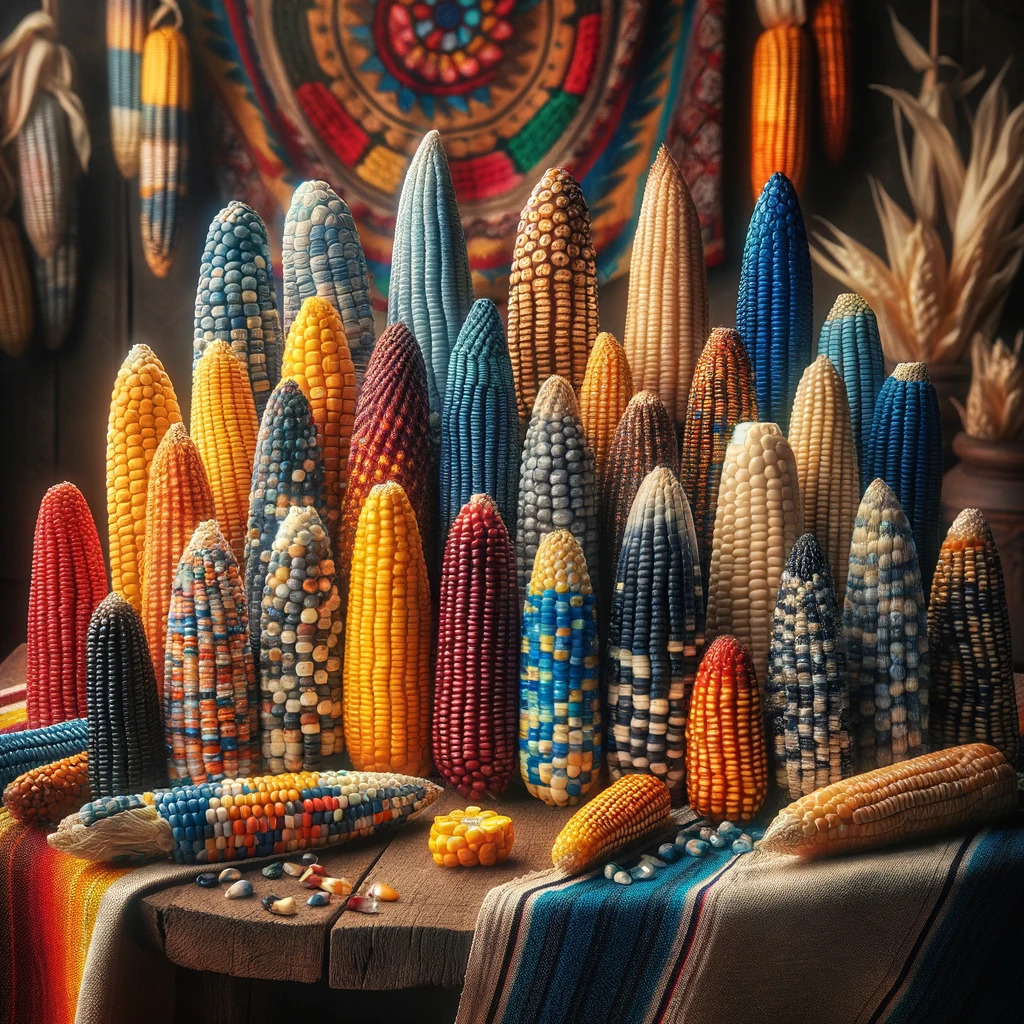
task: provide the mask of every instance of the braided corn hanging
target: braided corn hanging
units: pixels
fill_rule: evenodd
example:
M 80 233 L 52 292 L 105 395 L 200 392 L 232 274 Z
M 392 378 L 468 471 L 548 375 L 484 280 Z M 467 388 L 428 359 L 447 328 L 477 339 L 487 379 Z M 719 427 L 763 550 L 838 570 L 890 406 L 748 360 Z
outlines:
M 11 357 L 21 356 L 26 351 L 35 326 L 35 315 L 32 286 L 27 250 L 23 242 L 20 229 L 15 221 L 5 214 L 0 213 L 0 295 L 4 295 L 4 300 L 0 305 L 0 351 Z
M 18 732 L 0 734 L 0 789 L 4 789 L 19 776 L 52 762 L 84 752 L 88 741 L 88 720 L 84 717 L 56 723 L 45 727 L 24 729 Z
M 848 146 L 852 117 L 852 31 L 847 0 L 814 0 L 809 27 L 815 50 L 819 121 L 821 130 L 822 146 L 829 164 L 836 166 L 842 161 Z
M 633 381 L 624 349 L 610 333 L 602 332 L 597 337 L 588 359 L 584 379 L 578 391 L 580 414 L 588 445 L 594 454 L 595 478 L 599 494 L 603 492 L 605 471 L 613 440 L 623 413 L 633 395 Z
M 53 255 L 67 234 L 70 193 L 74 186 L 71 141 L 66 116 L 54 93 L 40 89 L 35 95 L 27 116 L 16 137 L 16 150 L 23 226 L 35 252 L 42 259 Z
M 141 124 L 141 104 L 140 81 L 142 55 L 147 29 L 146 0 L 106 0 L 106 35 L 111 143 L 117 167 L 124 178 L 131 179 L 138 173 Z

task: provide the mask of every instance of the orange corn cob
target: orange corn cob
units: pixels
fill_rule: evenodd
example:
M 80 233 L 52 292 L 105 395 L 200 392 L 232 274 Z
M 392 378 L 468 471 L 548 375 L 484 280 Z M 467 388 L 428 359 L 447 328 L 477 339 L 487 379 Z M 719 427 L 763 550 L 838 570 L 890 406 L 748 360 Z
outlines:
M 629 364 L 624 350 L 612 334 L 603 331 L 598 336 L 590 353 L 583 382 L 579 390 L 579 407 L 588 445 L 594 454 L 596 483 L 599 495 L 603 490 L 604 473 L 619 422 L 633 393 L 633 384 Z
M 823 147 L 827 160 L 833 166 L 839 164 L 845 154 L 849 139 L 852 116 L 852 66 L 850 13 L 846 0 L 815 0 L 809 28 L 814 44 L 817 61 L 816 71 L 819 115 Z
M 88 776 L 88 754 L 81 752 L 26 772 L 8 784 L 3 793 L 3 804 L 15 819 L 26 824 L 46 825 L 55 824 L 91 800 Z

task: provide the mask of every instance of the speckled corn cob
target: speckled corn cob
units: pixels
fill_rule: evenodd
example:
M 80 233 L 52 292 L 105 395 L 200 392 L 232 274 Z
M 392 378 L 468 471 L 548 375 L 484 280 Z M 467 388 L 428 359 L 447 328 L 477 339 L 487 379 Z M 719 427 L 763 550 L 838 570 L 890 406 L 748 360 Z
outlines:
M 541 387 L 555 373 L 569 380 L 573 387 L 581 386 L 589 353 L 599 328 L 596 258 L 592 243 L 589 211 L 580 186 L 568 171 L 557 167 L 548 169 L 533 190 L 523 210 L 514 249 L 509 282 L 508 323 L 509 348 L 516 385 L 520 421 L 525 421 L 530 415 Z
M 608 732 L 607 757 L 612 778 L 637 771 L 653 773 L 669 787 L 674 803 L 685 803 L 685 728 L 690 692 L 704 647 L 704 606 L 693 521 L 684 491 L 671 469 L 660 466 L 647 476 L 634 499 L 618 559 L 606 664 Z
M 850 542 L 860 495 L 858 462 L 844 383 L 827 356 L 819 356 L 804 372 L 794 400 L 788 438 L 796 460 L 804 512 L 803 529 L 815 535 L 828 559 L 833 579 L 843 579 L 848 566 Z
M 150 465 L 159 444 L 170 425 L 182 421 L 174 390 L 161 362 L 148 346 L 136 345 L 129 352 L 118 373 L 112 393 L 107 435 L 106 479 L 111 585 L 113 590 L 124 595 L 140 611 L 142 607 L 142 573 L 144 546 L 146 498 Z
M 90 793 L 96 798 L 152 789 L 166 784 L 168 776 L 161 746 L 161 723 L 160 700 L 141 618 L 135 608 L 119 594 L 111 593 L 97 607 L 90 622 L 87 640 L 88 777 Z
M 543 537 L 536 555 L 523 609 L 519 696 L 519 746 L 521 775 L 530 794 L 550 805 L 576 805 L 597 781 L 601 770 L 603 730 L 599 676 L 599 659 L 595 600 L 584 554 L 576 538 L 568 530 L 558 530 Z
M 749 355 L 755 375 L 759 416 L 766 421 L 776 421 L 784 432 L 788 430 L 790 408 L 802 373 L 811 359 L 813 305 L 810 254 L 800 205 L 793 184 L 782 173 L 774 173 L 764 186 L 753 211 L 744 247 L 737 304 L 737 329 Z
M 411 503 L 399 483 L 390 482 L 373 487 L 363 505 L 358 524 L 349 580 L 344 669 L 344 732 L 351 762 L 358 770 L 411 772 L 424 775 L 430 771 L 431 607 L 422 543 Z
M 27 638 L 26 706 L 29 729 L 84 716 L 86 708 L 85 663 L 87 629 L 93 610 L 107 593 L 106 572 L 97 531 L 85 498 L 75 485 L 65 481 L 48 489 L 40 504 L 34 532 Z
M 514 550 L 494 500 L 478 493 L 462 508 L 449 531 L 442 567 L 432 732 L 434 760 L 442 777 L 469 799 L 503 793 L 516 767 L 519 611 Z
M 374 346 L 375 333 L 370 277 L 358 232 L 349 207 L 324 180 L 312 180 L 301 183 L 295 190 L 285 219 L 282 247 L 282 263 L 284 324 L 291 324 L 305 299 L 315 295 L 330 301 L 340 315 L 360 387 Z
M 580 413 L 588 445 L 594 454 L 595 478 L 599 495 L 603 492 L 606 467 L 619 422 L 633 394 L 633 384 L 628 361 L 622 347 L 611 333 L 603 332 L 598 335 L 590 354 L 583 382 L 578 392 Z
M 1013 766 L 1019 761 L 1019 739 L 1007 598 L 1000 559 L 988 524 L 979 508 L 964 509 L 951 526 L 942 545 L 932 585 L 928 613 L 928 645 L 931 659 L 930 730 L 933 744 L 945 746 L 974 741 L 989 743 L 999 748 Z
M 694 685 L 686 728 L 686 762 L 688 795 L 691 808 L 701 816 L 747 822 L 755 817 L 764 801 L 768 787 L 768 759 L 758 681 L 750 654 L 734 636 L 722 635 L 709 646 L 701 662 Z
M 79 752 L 50 763 L 31 769 L 8 784 L 3 790 L 3 805 L 17 821 L 27 824 L 43 825 L 56 824 L 67 815 L 74 812 L 91 799 L 88 776 L 88 756 L 86 752 Z
M 709 317 L 706 269 L 699 216 L 679 167 L 665 145 L 661 146 L 648 176 L 632 249 L 624 340 L 624 345 L 637 388 L 654 391 L 662 400 L 680 431 L 683 427 L 695 365 L 708 337 Z
M 793 800 L 821 786 L 840 781 L 851 774 L 851 744 L 849 728 L 849 700 L 842 621 L 832 576 L 826 559 L 813 534 L 806 533 L 795 543 L 783 573 L 775 609 L 771 655 L 765 689 L 770 742 L 776 785 Z
M 236 199 L 220 211 L 210 224 L 201 262 L 194 317 L 193 374 L 205 349 L 215 340 L 225 340 L 246 370 L 258 416 L 262 416 L 270 392 L 281 376 L 283 342 L 266 227 L 257 212 Z
M 265 764 L 271 772 L 309 770 L 319 765 L 320 757 L 340 753 L 343 746 L 342 712 L 341 639 L 343 624 L 328 533 L 315 509 L 294 507 L 280 526 L 272 546 L 262 598 L 260 696 L 260 741 Z
M 141 121 L 140 69 L 147 28 L 146 0 L 106 0 L 106 35 L 111 142 L 116 164 L 122 176 L 130 180 L 138 173 Z
M 79 237 L 78 204 L 76 189 L 73 185 L 69 194 L 67 217 L 64 233 L 53 253 L 44 259 L 32 252 L 32 268 L 35 285 L 39 336 L 44 348 L 51 351 L 59 350 L 67 339 L 73 322 L 77 295 L 79 255 L 78 241 Z
M 818 113 L 821 130 L 822 145 L 828 162 L 834 166 L 839 165 L 847 150 L 852 118 L 852 57 L 850 13 L 846 0 L 815 0 L 809 24 L 810 31 L 816 54 L 816 75 L 818 98 Z
M 35 768 L 84 751 L 88 741 L 88 721 L 83 717 L 39 728 L 31 728 L 10 734 L 0 734 L 0 790 L 4 788 L 17 777 Z
M 258 701 L 252 655 L 248 640 L 247 610 L 239 565 L 214 520 L 207 520 L 198 526 L 181 557 L 172 587 L 166 638 L 163 701 L 164 739 L 170 778 L 189 778 L 198 782 L 225 775 L 232 777 L 248 773 L 259 764 Z
M 68 222 L 69 194 L 74 185 L 71 143 L 66 115 L 55 95 L 48 90 L 38 89 L 35 94 L 28 114 L 16 138 L 17 171 L 20 184 L 21 216 L 26 235 L 39 258 L 52 257 L 65 236 Z
M 509 533 L 515 536 L 520 456 L 520 439 L 515 388 L 504 330 L 496 305 L 488 298 L 475 301 L 452 351 L 441 417 L 440 478 L 440 536 L 443 543 L 462 506 L 476 493 L 491 495 Z
M 851 729 L 856 745 L 854 757 L 856 767 L 866 770 L 915 757 L 928 749 L 929 660 L 926 610 L 913 535 L 894 492 L 878 478 L 866 490 L 857 513 L 850 553 L 843 620 L 850 695 Z
M 0 351 L 12 357 L 18 357 L 24 353 L 32 336 L 35 318 L 31 277 L 29 270 L 28 256 L 18 225 L 8 216 L 0 214 L 0 293 L 5 297 L 0 306 Z

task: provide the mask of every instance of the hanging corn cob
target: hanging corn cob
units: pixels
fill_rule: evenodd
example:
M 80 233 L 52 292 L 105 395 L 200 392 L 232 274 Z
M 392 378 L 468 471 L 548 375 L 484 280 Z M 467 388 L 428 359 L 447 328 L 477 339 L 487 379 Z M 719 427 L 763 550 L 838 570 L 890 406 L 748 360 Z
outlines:
M 24 353 L 32 336 L 35 320 L 32 286 L 27 254 L 18 225 L 4 212 L 0 212 L 0 295 L 4 295 L 4 300 L 0 305 L 0 351 L 12 357 L 18 357 Z
M 129 180 L 138 174 L 141 121 L 140 75 L 142 56 L 147 29 L 146 0 L 106 0 L 106 35 L 111 142 L 116 164 L 122 176 Z
M 813 306 L 810 254 L 800 205 L 792 183 L 781 173 L 773 173 L 764 186 L 754 208 L 744 246 L 737 305 L 737 329 L 749 355 L 755 376 L 759 415 L 763 421 L 776 421 L 784 432 L 788 429 L 790 408 L 802 372 L 811 359 L 812 321 Z
M 53 253 L 44 259 L 32 252 L 32 265 L 35 282 L 39 336 L 44 348 L 51 351 L 59 350 L 67 338 L 73 322 L 77 293 L 79 253 L 78 248 L 79 225 L 77 196 L 73 190 L 68 202 L 68 217 L 64 235 Z
M 1018 715 L 1016 704 L 1007 599 L 1000 559 L 988 524 L 981 510 L 972 508 L 959 513 L 941 547 L 928 607 L 928 642 L 933 678 L 930 696 L 930 733 L 934 745 L 950 746 L 964 742 L 986 742 L 998 747 L 1013 766 L 1019 759 Z
M 14 819 L 22 823 L 42 826 L 59 823 L 67 814 L 76 812 L 83 804 L 92 799 L 89 788 L 88 771 L 88 756 L 86 752 L 79 752 L 30 770 L 18 777 L 3 789 L 3 804 Z
M 599 328 L 596 259 L 591 236 L 590 214 L 580 186 L 568 171 L 557 167 L 548 169 L 533 190 L 521 215 L 509 278 L 508 341 L 516 386 L 520 421 L 525 421 L 530 415 L 542 384 L 555 374 L 568 379 L 574 388 L 582 384 L 589 352 Z
M 523 610 L 519 698 L 519 746 L 521 775 L 530 794 L 550 805 L 575 805 L 598 782 L 602 756 L 602 723 L 596 607 L 586 560 L 577 539 L 567 530 L 558 530 L 543 537 L 536 555 Z
M 131 349 L 120 368 L 113 389 L 108 420 L 106 462 L 106 485 L 109 537 L 109 557 L 112 589 L 126 597 L 139 611 L 142 607 L 142 573 L 144 549 L 146 498 L 150 464 L 159 444 L 170 425 L 182 419 L 172 384 L 156 354 L 147 345 L 136 345 Z
M 426 773 L 430 772 L 431 604 L 421 539 L 412 505 L 399 483 L 390 482 L 372 487 L 359 516 L 350 572 L 344 663 L 344 731 L 349 755 L 356 770 Z
M 85 751 L 88 740 L 88 725 L 86 717 L 82 717 L 39 728 L 31 728 L 14 733 L 0 734 L 0 789 L 5 789 L 7 785 L 19 776 L 41 766 Z
M 828 162 L 834 166 L 840 163 L 847 150 L 852 118 L 852 58 L 850 14 L 846 0 L 814 0 L 809 27 L 815 50 L 818 107 L 822 144 Z
M 605 472 L 613 440 L 623 413 L 633 395 L 633 386 L 629 363 L 622 347 L 611 333 L 603 332 L 598 335 L 590 354 L 583 382 L 578 392 L 580 413 L 588 445 L 594 454 L 595 480 L 599 495 L 603 493 Z
M 40 259 L 52 256 L 66 235 L 69 216 L 69 193 L 74 186 L 71 141 L 65 114 L 56 96 L 51 92 L 39 90 L 35 95 L 27 115 L 16 137 L 18 175 L 20 182 L 21 216 L 26 235 Z
M 677 164 L 663 143 L 649 173 L 632 248 L 624 339 L 624 345 L 636 387 L 657 393 L 680 431 L 683 427 L 695 365 L 708 337 L 709 317 L 706 268 L 699 217 L 693 200 Z
M 440 604 L 432 729 L 433 757 L 442 776 L 468 799 L 501 795 L 516 767 L 518 673 L 518 598 L 513 547 L 494 501 L 485 494 L 476 494 L 462 507 L 448 535 L 441 573 Z

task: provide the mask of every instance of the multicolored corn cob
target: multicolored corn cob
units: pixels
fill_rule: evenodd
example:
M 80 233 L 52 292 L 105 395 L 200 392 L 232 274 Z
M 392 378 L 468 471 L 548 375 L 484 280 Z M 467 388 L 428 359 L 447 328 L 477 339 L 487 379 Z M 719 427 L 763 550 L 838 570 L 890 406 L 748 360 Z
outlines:
M 74 185 L 74 172 L 72 148 L 67 116 L 55 94 L 45 89 L 37 89 L 28 113 L 16 137 L 16 151 L 22 224 L 34 251 L 42 259 L 53 255 L 66 235 L 69 217 L 69 197 Z
M 88 721 L 83 717 L 38 728 L 31 728 L 14 733 L 0 734 L 0 790 L 5 789 L 7 785 L 19 776 L 34 769 L 85 750 L 88 742 Z
M 372 487 L 359 516 L 349 580 L 344 668 L 344 732 L 350 758 L 357 770 L 430 773 L 430 748 L 431 651 L 432 635 L 430 594 L 421 540 L 413 508 L 401 485 L 390 482 Z
M 821 130 L 822 146 L 829 164 L 836 166 L 842 161 L 848 146 L 852 117 L 852 33 L 849 8 L 846 0 L 814 0 L 809 27 L 815 50 L 818 100 L 818 113 Z
M 578 541 L 568 530 L 561 529 L 546 535 L 538 548 L 523 610 L 519 698 L 519 746 L 521 775 L 530 794 L 550 805 L 576 805 L 596 783 L 601 771 L 603 729 L 600 688 L 596 606 L 587 563 Z
M 811 359 L 812 323 L 813 308 L 810 253 L 800 205 L 792 182 L 782 173 L 773 173 L 761 192 L 752 215 L 744 247 L 737 304 L 737 328 L 748 353 L 755 375 L 759 416 L 765 421 L 776 421 L 784 432 L 788 430 L 790 408 L 802 373 Z
M 124 178 L 131 179 L 138 173 L 141 123 L 140 75 L 143 49 L 147 30 L 146 0 L 106 0 L 106 35 L 111 143 L 117 167 Z
M 66 481 L 49 488 L 39 505 L 33 541 L 27 643 L 26 706 L 28 727 L 32 729 L 84 716 L 86 708 L 86 640 L 89 622 L 95 608 L 107 593 L 106 572 L 97 531 L 87 502 L 76 486 Z
M 603 493 L 605 472 L 612 445 L 620 420 L 633 394 L 633 383 L 625 351 L 611 333 L 603 332 L 598 335 L 590 354 L 583 382 L 578 392 L 580 413 L 588 445 L 594 454 L 595 478 L 599 495 Z
M 24 353 L 32 336 L 35 320 L 32 284 L 29 268 L 28 256 L 18 225 L 8 215 L 0 214 L 0 292 L 4 297 L 4 302 L 0 304 L 0 350 L 10 357 L 18 357 Z
M 50 351 L 58 351 L 67 339 L 73 323 L 77 293 L 79 258 L 79 229 L 77 187 L 73 183 L 68 198 L 67 219 L 64 232 L 52 254 L 44 258 L 32 251 L 32 268 L 35 285 L 39 336 L 44 348 Z
M 8 784 L 3 790 L 3 804 L 11 815 L 20 823 L 39 825 L 57 824 L 68 814 L 75 812 L 85 803 L 92 799 L 89 788 L 88 767 L 88 756 L 86 752 L 79 752 L 50 763 L 31 769 Z
M 141 611 L 146 501 L 150 465 L 159 444 L 170 425 L 182 419 L 172 384 L 156 354 L 147 345 L 135 345 L 122 363 L 112 392 L 107 434 L 106 479 L 111 586 Z
M 989 525 L 979 508 L 964 509 L 953 523 L 941 547 L 928 606 L 928 646 L 931 658 L 930 729 L 933 744 L 945 746 L 974 741 L 989 743 L 999 748 L 1011 764 L 1018 764 L 1020 748 L 1007 599 L 1001 563 Z
M 666 146 L 662 144 L 648 176 L 632 248 L 624 339 L 624 345 L 636 387 L 656 392 L 681 431 L 685 420 L 695 365 L 708 337 L 709 315 L 706 268 L 699 215 L 681 172 Z
M 768 791 L 768 756 L 765 738 L 759 685 L 751 656 L 743 645 L 733 636 L 721 635 L 709 646 L 703 657 L 694 683 L 686 729 L 686 763 L 688 796 L 691 809 L 707 818 L 751 821 L 761 808 Z
M 519 609 L 514 550 L 496 503 L 485 494 L 476 494 L 462 507 L 449 532 L 442 563 L 432 731 L 433 758 L 442 777 L 469 799 L 502 794 L 516 768 Z
M 812 532 L 803 534 L 795 543 L 783 573 L 774 614 L 774 630 L 765 693 L 776 785 L 793 800 L 822 786 L 837 782 L 851 774 L 851 743 L 849 727 L 849 699 L 842 620 L 828 563 Z
M 930 664 L 927 631 L 927 612 L 913 534 L 896 496 L 882 479 L 875 479 L 866 490 L 857 513 L 851 547 L 843 618 L 850 697 L 851 729 L 856 745 L 854 761 L 862 771 L 915 757 L 928 749 Z
M 612 778 L 637 771 L 652 773 L 668 786 L 674 803 L 685 803 L 685 725 L 691 689 L 704 646 L 704 607 L 694 525 L 684 490 L 670 468 L 658 467 L 647 476 L 634 499 L 618 558 L 606 664 L 608 732 L 607 758 Z
M 554 374 L 568 379 L 574 388 L 581 386 L 590 350 L 599 328 L 596 257 L 592 242 L 589 211 L 580 186 L 567 170 L 556 167 L 547 170 L 532 192 L 522 212 L 512 260 L 509 283 L 508 326 L 509 349 L 516 385 L 520 421 L 529 418 L 541 386 Z

